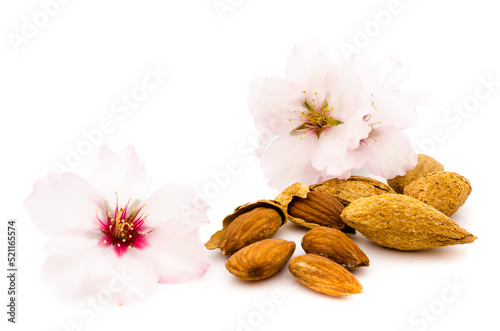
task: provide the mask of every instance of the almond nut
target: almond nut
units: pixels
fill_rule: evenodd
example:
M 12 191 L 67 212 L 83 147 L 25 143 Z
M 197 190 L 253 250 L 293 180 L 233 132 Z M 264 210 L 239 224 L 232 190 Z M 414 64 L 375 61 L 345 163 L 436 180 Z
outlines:
M 311 228 L 321 226 L 338 229 L 344 232 L 352 233 L 356 232 L 352 228 L 348 226 L 341 220 L 340 215 L 345 206 L 341 202 L 328 194 L 321 192 L 309 192 L 306 198 L 294 197 L 290 203 L 289 203 L 287 211 L 292 222 L 295 222 L 307 228 Z M 295 221 L 298 219 L 303 220 L 303 222 Z
M 431 172 L 444 171 L 444 166 L 433 158 L 427 155 L 423 154 L 418 154 L 418 162 L 416 166 L 413 170 L 408 171 L 404 176 L 397 176 L 391 179 L 386 180 L 388 184 L 396 193 L 403 194 L 405 187 L 412 182 L 421 178 Z
M 263 207 L 259 207 L 237 217 L 234 221 L 229 224 L 221 240 L 220 249 L 224 255 L 229 255 L 248 245 L 263 239 L 271 238 L 275 234 L 282 224 L 282 219 L 275 209 Z
M 471 192 L 471 184 L 466 178 L 456 173 L 452 172 L 439 171 L 430 173 L 406 186 L 404 190 L 404 194 L 415 198 L 432 206 L 446 215 L 450 216 L 458 210 L 465 202 Z
M 356 278 L 348 271 L 340 265 L 327 258 L 312 254 L 307 254 L 293 258 L 289 264 L 289 270 L 296 279 L 305 286 L 315 291 L 332 296 L 346 296 L 362 292 L 362 286 Z
M 342 232 L 336 229 L 321 227 L 316 227 L 316 228 L 309 230 L 302 239 L 301 243 L 302 247 L 306 253 L 319 255 L 330 259 L 346 268 L 355 268 L 369 265 L 369 259 L 365 254 L 358 246 L 358 245 Z
M 231 214 L 225 217 L 223 221 L 223 228 L 212 235 L 210 239 L 204 246 L 209 250 L 220 248 L 223 255 L 230 255 L 242 248 L 248 245 L 263 239 L 271 238 L 286 221 L 288 216 L 285 210 L 279 203 L 269 200 L 261 200 L 254 203 L 250 203 L 239 207 Z
M 275 239 L 267 239 L 256 242 L 239 250 L 227 260 L 225 266 L 228 271 L 237 277 L 243 280 L 258 280 L 270 277 L 279 271 L 288 261 L 294 253 L 296 246 L 294 242 L 277 238 Z
M 405 195 L 395 194 L 387 194 L 358 199 L 345 208 L 341 216 L 343 221 L 358 231 L 367 238 L 381 246 L 404 250 L 420 250 L 435 247 L 469 243 L 478 238 L 468 232 L 451 219 L 431 206 L 416 199 Z

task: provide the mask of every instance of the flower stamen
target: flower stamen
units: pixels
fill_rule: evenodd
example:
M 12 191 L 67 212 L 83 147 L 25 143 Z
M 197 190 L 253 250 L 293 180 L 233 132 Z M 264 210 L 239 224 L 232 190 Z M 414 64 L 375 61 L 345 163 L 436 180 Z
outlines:
M 327 100 L 324 101 L 323 106 L 320 107 L 318 104 L 318 96 L 317 92 L 313 92 L 315 97 L 311 99 L 311 104 L 305 99 L 304 105 L 308 111 L 302 111 L 297 119 L 299 122 L 304 122 L 292 130 L 291 134 L 297 133 L 297 131 L 305 133 L 308 131 L 312 131 L 316 133 L 318 137 L 327 127 L 331 127 L 340 125 L 343 123 L 331 117 L 331 113 L 335 109 L 332 107 L 329 108 Z M 296 109 L 293 113 L 297 113 Z M 304 90 L 303 93 L 307 93 Z M 289 121 L 293 121 L 290 118 Z
M 127 249 L 136 247 L 140 248 L 146 244 L 144 237 L 155 229 L 155 228 L 145 232 L 142 228 L 148 215 L 140 212 L 146 204 L 143 204 L 139 209 L 133 208 L 129 209 L 129 205 L 132 199 L 130 198 L 123 208 L 119 208 L 118 195 L 116 192 L 116 201 L 114 213 L 106 209 L 106 220 L 101 220 L 96 209 L 96 216 L 102 227 L 99 224 L 99 229 L 104 236 L 101 243 L 107 246 L 112 245 L 119 256 L 123 254 Z

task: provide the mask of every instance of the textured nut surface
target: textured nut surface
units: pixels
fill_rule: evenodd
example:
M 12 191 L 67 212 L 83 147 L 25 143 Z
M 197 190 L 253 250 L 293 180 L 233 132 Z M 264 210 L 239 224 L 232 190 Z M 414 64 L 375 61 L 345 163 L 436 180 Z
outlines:
M 444 171 L 444 166 L 433 158 L 427 155 L 423 154 L 418 154 L 418 162 L 414 170 L 409 171 L 403 176 L 397 176 L 391 179 L 386 180 L 388 184 L 396 193 L 403 194 L 405 187 L 412 182 L 421 178 L 431 172 Z
M 454 213 L 464 204 L 472 190 L 470 182 L 464 177 L 456 173 L 452 172 L 439 171 L 430 173 L 406 186 L 404 190 L 404 194 L 410 196 L 430 205 L 449 217 Z
M 332 296 L 345 296 L 360 293 L 362 292 L 362 286 L 356 278 L 348 271 L 343 267 L 327 258 L 312 254 L 308 254 L 294 257 L 289 264 L 289 270 L 296 279 L 305 286 L 315 291 Z
M 312 228 L 320 226 L 328 227 L 338 229 L 344 232 L 352 233 L 356 232 L 352 228 L 348 226 L 341 220 L 340 215 L 345 206 L 337 199 L 326 193 L 320 192 L 308 192 L 306 198 L 294 197 L 288 205 L 288 209 L 287 210 L 291 221 L 307 228 Z
M 229 255 L 233 254 L 242 248 L 248 245 L 264 239 L 271 238 L 282 225 L 282 219 L 280 214 L 273 208 L 259 207 L 240 215 L 229 224 L 221 239 L 220 246 L 221 252 L 225 255 Z
M 279 271 L 288 261 L 294 253 L 296 246 L 294 242 L 277 238 L 275 239 L 267 239 L 259 241 L 243 248 L 230 257 L 225 264 L 227 270 L 237 277 L 244 280 L 258 280 L 270 277 Z
M 367 238 L 381 246 L 404 250 L 418 250 L 436 247 L 469 243 L 478 238 L 468 232 L 451 219 L 431 206 L 409 196 L 396 194 L 388 194 L 358 199 L 345 208 L 341 216 L 344 222 L 354 228 Z
M 238 207 L 230 214 L 225 217 L 222 222 L 222 229 L 215 232 L 205 244 L 206 249 L 213 250 L 221 247 L 221 242 L 230 224 L 241 216 L 249 213 L 253 210 L 257 208 L 262 207 L 275 210 L 281 218 L 281 226 L 286 223 L 288 216 L 286 209 L 283 205 L 278 202 L 271 200 L 258 200 L 258 201 L 250 203 L 245 204 Z
M 352 202 L 360 198 L 383 194 L 395 193 L 392 188 L 385 184 L 372 178 L 359 176 L 351 176 L 348 180 L 336 179 L 331 179 L 318 184 L 312 185 L 309 187 L 311 191 L 322 192 L 327 193 L 336 198 L 346 206 Z
M 336 229 L 321 227 L 316 227 L 316 228 L 309 230 L 302 239 L 301 243 L 302 247 L 306 253 L 323 256 L 330 259 L 346 268 L 354 268 L 369 265 L 369 260 L 365 253 L 360 249 L 358 245 L 342 232 Z

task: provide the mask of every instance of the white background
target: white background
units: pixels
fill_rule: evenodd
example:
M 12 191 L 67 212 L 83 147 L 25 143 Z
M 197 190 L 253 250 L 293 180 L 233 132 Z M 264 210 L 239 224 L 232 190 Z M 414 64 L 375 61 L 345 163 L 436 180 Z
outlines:
M 1 186 L 2 234 L 8 217 L 18 220 L 18 325 L 6 323 L 7 285 L 3 276 L 0 291 L 2 329 L 62 330 L 75 324 L 82 330 L 138 329 L 161 330 L 274 330 L 278 329 L 313 330 L 415 330 L 472 329 L 478 324 L 497 325 L 499 287 L 495 270 L 499 231 L 497 167 L 500 81 L 498 35 L 499 28 L 498 11 L 491 1 L 423 1 L 267 1 L 261 0 L 219 1 L 232 7 L 221 15 L 213 6 L 214 0 L 174 1 L 143 0 L 71 1 L 51 8 L 53 16 L 43 15 L 42 4 L 50 1 L 2 1 L 0 8 L 0 108 L 2 113 L 1 144 Z M 82 302 L 40 282 L 40 268 L 45 258 L 40 251 L 46 238 L 35 229 L 21 204 L 31 191 L 33 182 L 41 175 L 52 171 L 55 163 L 65 164 L 69 150 L 86 143 L 84 133 L 97 129 L 104 118 L 113 126 L 91 150 L 71 171 L 84 175 L 101 144 L 109 144 L 116 152 L 133 143 L 157 187 L 169 182 L 183 182 L 204 191 L 210 204 L 210 225 L 200 231 L 203 240 L 220 227 L 222 218 L 240 204 L 277 195 L 261 178 L 259 162 L 249 152 L 257 136 L 246 104 L 249 84 L 257 75 L 283 75 L 285 63 L 296 41 L 317 39 L 338 61 L 345 57 L 339 46 L 350 44 L 377 61 L 393 54 L 410 67 L 413 74 L 406 88 L 430 93 L 427 107 L 419 109 L 420 123 L 408 132 L 415 146 L 439 160 L 448 169 L 469 178 L 474 189 L 468 201 L 452 218 L 480 238 L 472 244 L 413 252 L 401 252 L 379 247 L 357 234 L 355 240 L 371 259 L 370 267 L 353 271 L 364 287 L 364 293 L 348 298 L 331 298 L 298 285 L 285 268 L 272 279 L 248 284 L 233 277 L 224 269 L 225 258 L 217 251 L 210 252 L 211 266 L 205 277 L 177 285 L 162 285 L 152 297 L 131 307 L 106 306 L 91 317 L 76 313 Z M 148 74 L 148 67 L 170 73 L 168 77 L 127 113 L 112 111 L 122 94 L 130 94 Z M 302 253 L 299 243 L 305 231 L 287 223 L 275 236 L 297 241 L 296 256 Z M 229 165 L 238 170 L 223 183 L 212 179 Z M 492 81 L 488 95 L 479 101 L 474 93 L 488 91 L 480 80 Z M 453 106 L 466 103 L 469 110 L 453 114 Z M 30 31 L 25 25 L 36 20 L 40 27 Z M 13 36 L 23 37 L 21 45 L 13 45 Z

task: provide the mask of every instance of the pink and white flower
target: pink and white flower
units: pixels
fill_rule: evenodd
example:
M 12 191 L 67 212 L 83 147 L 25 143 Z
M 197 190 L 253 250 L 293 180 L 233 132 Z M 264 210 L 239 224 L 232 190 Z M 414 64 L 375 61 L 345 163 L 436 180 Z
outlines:
M 132 146 L 117 154 L 104 145 L 92 167 L 89 180 L 72 173 L 59 173 L 42 176 L 34 184 L 33 191 L 24 202 L 34 224 L 44 234 L 50 237 L 43 249 L 47 257 L 42 269 L 44 281 L 88 293 L 103 291 L 113 294 L 118 304 L 126 303 L 147 297 L 155 291 L 159 283 L 176 283 L 204 275 L 209 265 L 205 249 L 199 238 L 199 227 L 208 222 L 206 211 L 208 207 L 194 189 L 180 184 L 166 184 L 148 196 L 152 188 L 152 181 Z M 119 279 L 121 286 L 115 284 Z
M 417 120 L 415 108 L 417 97 L 413 94 L 404 94 L 399 91 L 399 86 L 408 74 L 407 70 L 392 57 L 377 67 L 364 58 L 355 58 L 343 64 L 334 63 L 314 42 L 301 42 L 295 46 L 286 66 L 285 77 L 258 77 L 250 86 L 249 108 L 255 120 L 255 125 L 260 132 L 260 145 L 256 153 L 261 157 L 262 168 L 270 186 L 280 190 L 297 181 L 309 184 L 331 178 L 349 178 L 352 170 L 367 165 L 372 174 L 389 178 L 406 173 L 416 165 L 416 156 L 407 137 L 401 130 L 415 124 Z

